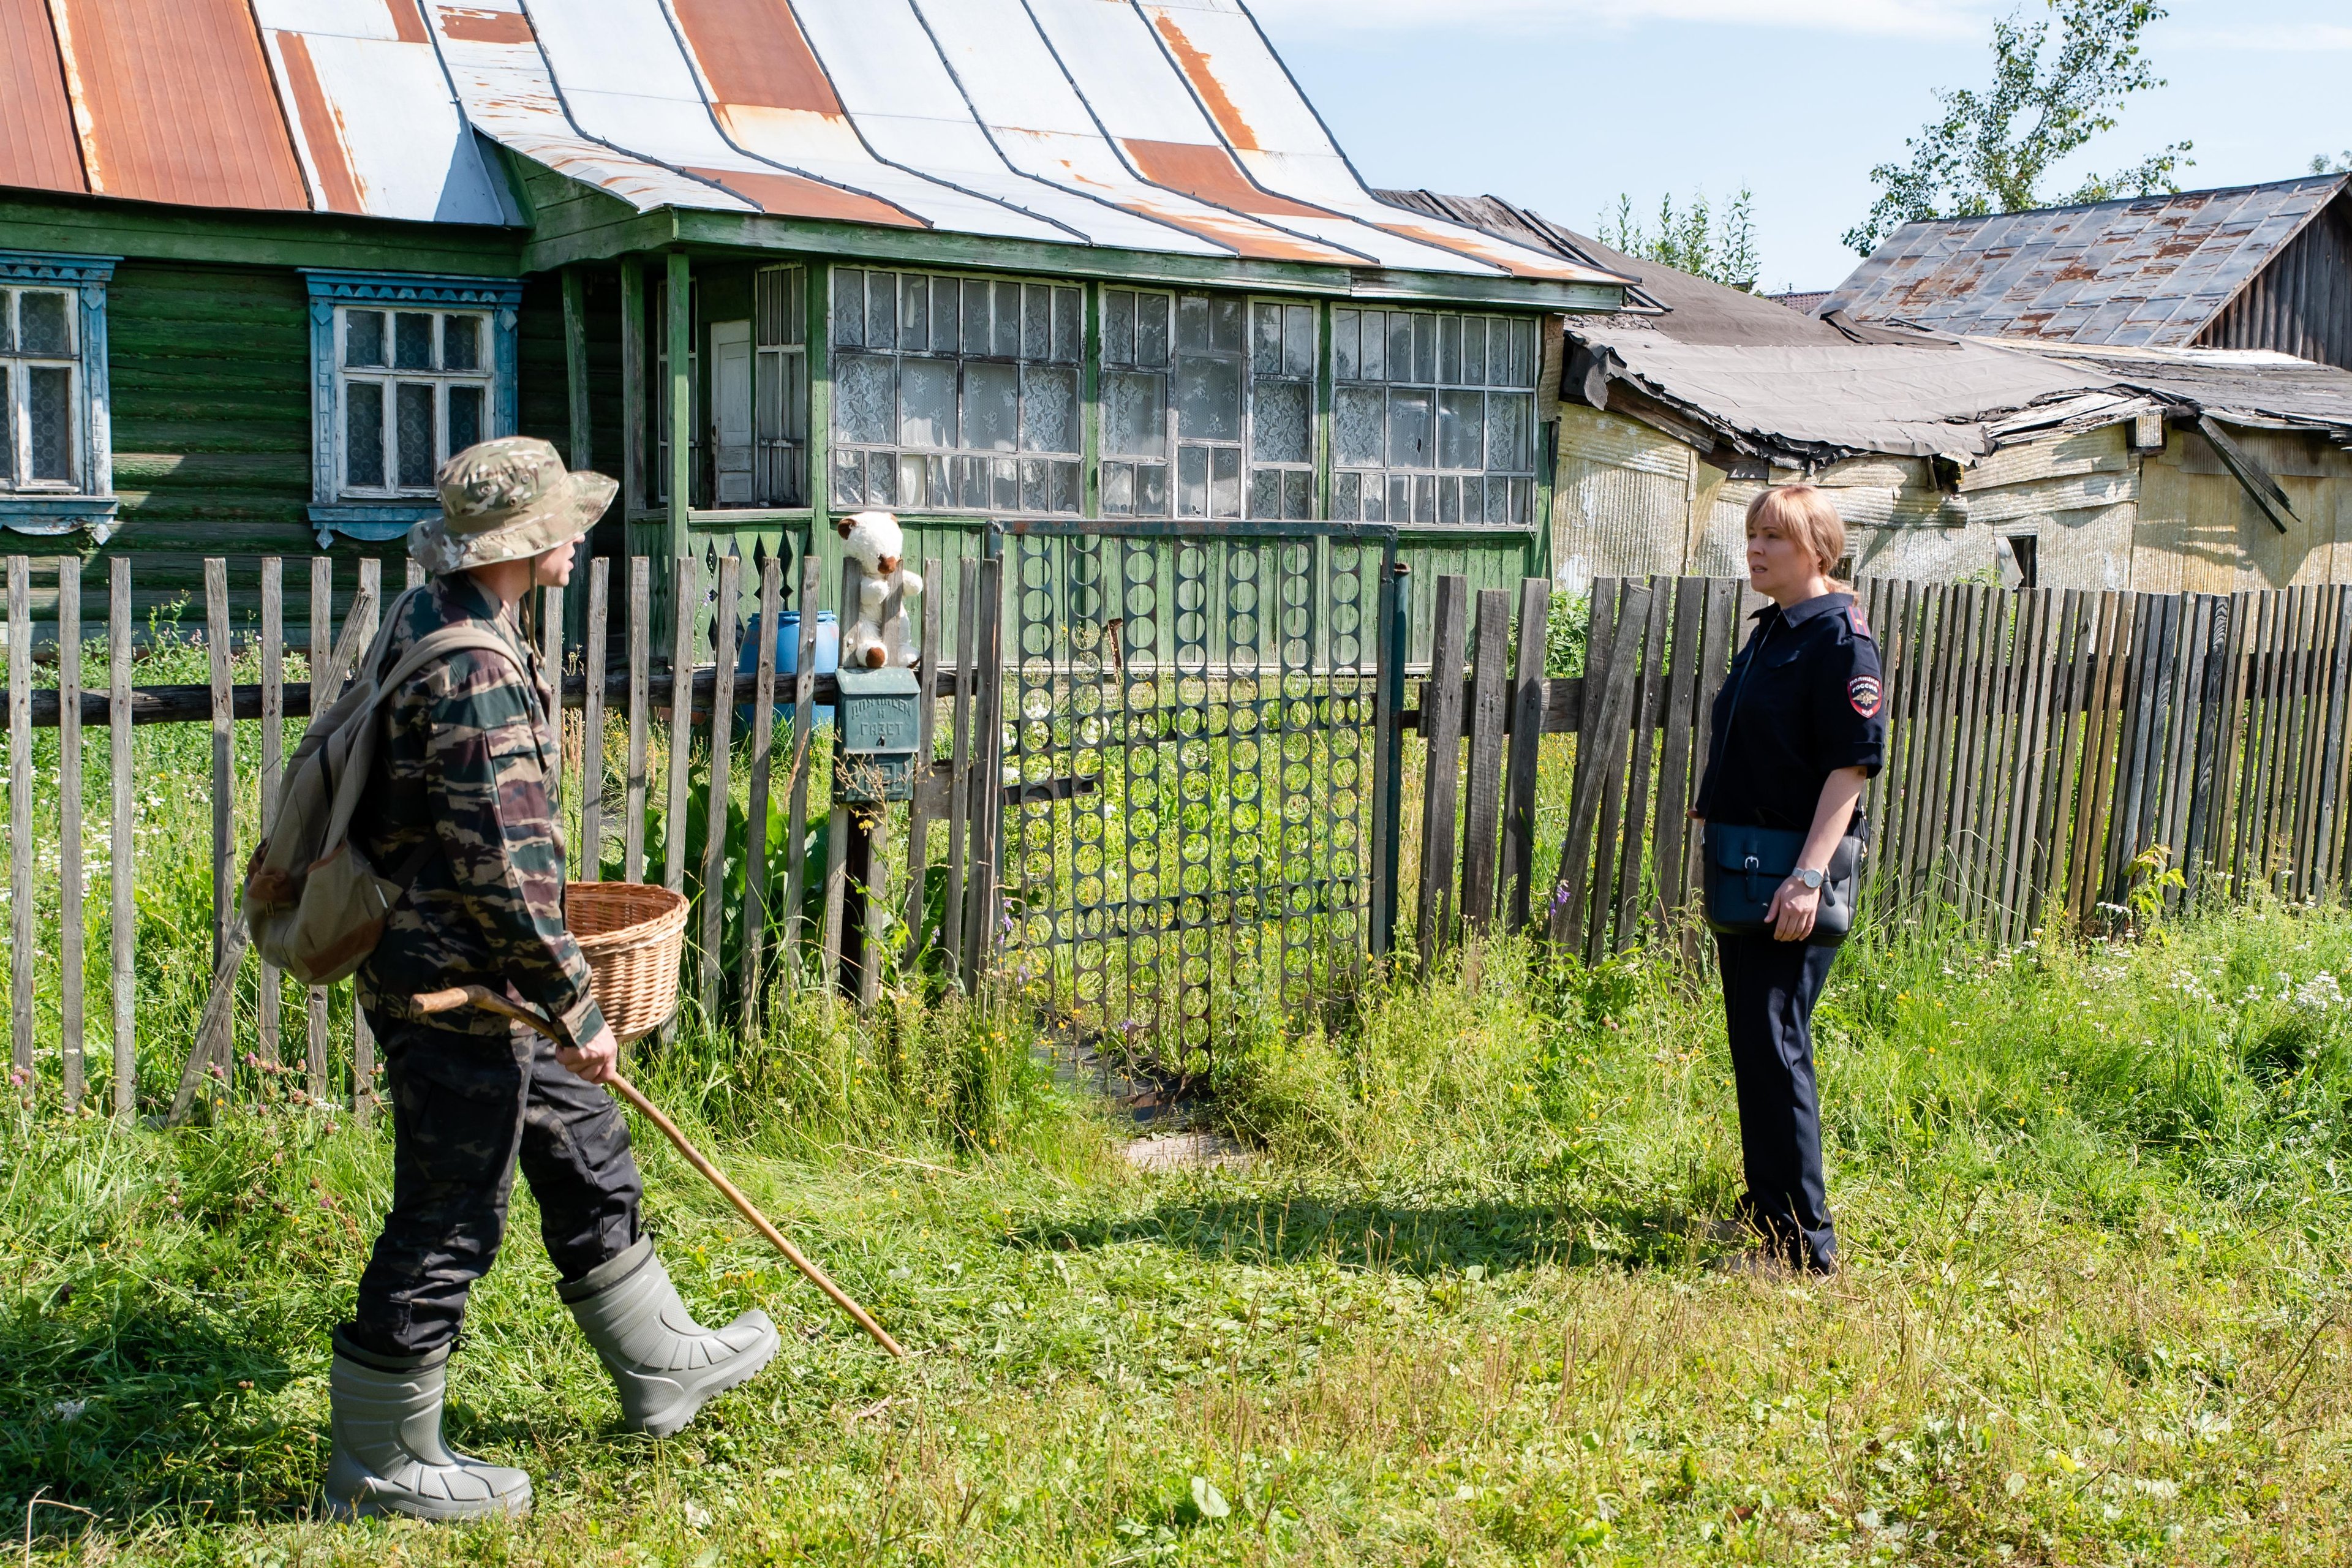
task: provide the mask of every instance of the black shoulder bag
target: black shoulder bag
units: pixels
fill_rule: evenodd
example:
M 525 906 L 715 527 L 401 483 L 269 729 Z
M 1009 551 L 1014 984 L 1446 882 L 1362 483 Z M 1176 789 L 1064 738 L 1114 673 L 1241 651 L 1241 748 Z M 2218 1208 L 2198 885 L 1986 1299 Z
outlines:
M 1773 928 L 1766 917 L 1774 893 L 1797 868 L 1807 835 L 1800 831 L 1722 824 L 1707 820 L 1702 837 L 1704 917 L 1711 931 L 1728 935 L 1769 934 Z M 1810 945 L 1839 946 L 1852 930 L 1861 866 L 1867 851 L 1868 824 L 1858 808 L 1832 853 L 1822 885 L 1814 926 L 1806 941 Z M 1748 676 L 1763 652 L 1760 640 L 1742 669 L 1727 711 L 1723 740 L 1727 746 Z

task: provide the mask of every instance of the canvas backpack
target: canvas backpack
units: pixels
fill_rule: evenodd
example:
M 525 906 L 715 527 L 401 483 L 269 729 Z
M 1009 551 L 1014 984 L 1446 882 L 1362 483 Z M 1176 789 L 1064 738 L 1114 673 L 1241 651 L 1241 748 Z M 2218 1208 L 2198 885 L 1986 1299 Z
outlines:
M 316 715 L 287 767 L 273 831 L 257 845 L 249 861 L 240 903 L 254 945 L 265 960 L 306 984 L 326 985 L 352 973 L 376 947 L 389 914 L 438 845 L 431 838 L 389 877 L 380 874 L 348 836 L 351 821 L 374 768 L 379 742 L 381 706 L 405 680 L 436 660 L 466 649 L 495 652 L 520 666 L 511 644 L 480 622 L 442 627 L 421 638 L 386 672 L 381 668 L 386 647 L 412 596 L 424 589 L 411 589 L 394 604 L 362 668 L 372 674 L 353 681 L 322 714 Z

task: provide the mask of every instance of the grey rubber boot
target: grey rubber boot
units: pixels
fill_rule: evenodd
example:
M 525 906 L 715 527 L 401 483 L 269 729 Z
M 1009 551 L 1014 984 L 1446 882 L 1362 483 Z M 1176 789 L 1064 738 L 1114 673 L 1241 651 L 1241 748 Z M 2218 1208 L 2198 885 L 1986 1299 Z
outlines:
M 776 1329 L 762 1310 L 748 1310 L 723 1329 L 707 1329 L 695 1321 L 677 1294 L 647 1237 L 558 1290 L 614 1380 L 627 1425 L 660 1438 L 684 1427 L 709 1399 L 750 1379 L 773 1357 L 780 1343 Z
M 486 1464 L 450 1450 L 441 1439 L 441 1423 L 448 1349 L 413 1358 L 386 1358 L 360 1351 L 337 1332 L 331 1376 L 332 1450 L 323 1490 L 330 1513 L 343 1519 L 391 1514 L 446 1521 L 529 1511 L 532 1499 L 531 1479 L 520 1470 Z

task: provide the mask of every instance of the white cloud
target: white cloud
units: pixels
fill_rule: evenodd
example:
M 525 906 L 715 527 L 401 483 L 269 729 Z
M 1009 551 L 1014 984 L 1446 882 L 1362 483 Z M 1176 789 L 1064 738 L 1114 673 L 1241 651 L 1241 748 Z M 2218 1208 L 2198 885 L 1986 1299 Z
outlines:
M 1984 0 L 1249 0 L 1253 9 L 1272 26 L 1315 26 L 1334 31 L 1401 32 L 1475 26 L 1505 26 L 1525 31 L 1622 30 L 1648 22 L 1690 22 L 1863 35 L 1974 38 L 1983 36 L 1985 18 L 2000 7 Z

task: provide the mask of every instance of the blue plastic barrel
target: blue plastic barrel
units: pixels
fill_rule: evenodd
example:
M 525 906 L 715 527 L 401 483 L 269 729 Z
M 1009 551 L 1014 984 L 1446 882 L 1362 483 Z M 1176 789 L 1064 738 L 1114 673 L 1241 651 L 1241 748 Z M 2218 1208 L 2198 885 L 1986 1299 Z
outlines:
M 788 727 L 793 710 L 783 678 L 797 675 L 802 616 L 794 609 L 779 613 L 775 635 L 775 665 L 780 679 L 774 722 Z M 837 672 L 840 635 L 836 613 L 819 610 L 814 642 L 815 674 L 830 675 Z M 739 692 L 746 689 L 746 680 L 756 676 L 762 617 L 756 614 L 751 618 L 739 661 Z M 748 733 L 754 709 L 748 701 L 738 706 L 735 721 L 740 731 Z M 833 721 L 834 710 L 830 705 L 813 709 L 814 722 L 821 727 Z

